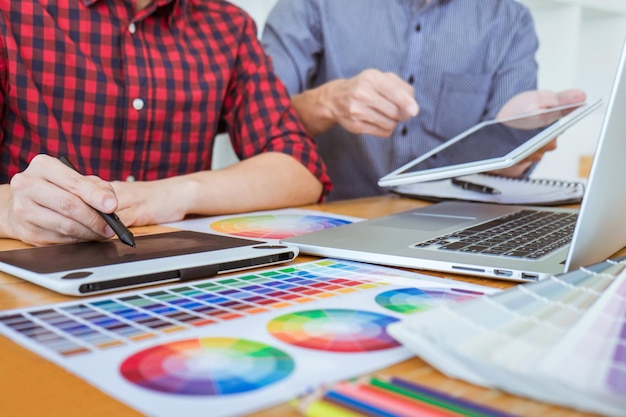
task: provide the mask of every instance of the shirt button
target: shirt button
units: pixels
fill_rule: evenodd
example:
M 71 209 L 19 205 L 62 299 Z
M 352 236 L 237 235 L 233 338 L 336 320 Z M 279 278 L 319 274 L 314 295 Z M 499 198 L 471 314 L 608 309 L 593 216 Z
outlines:
M 412 75 L 410 75 L 408 79 L 408 83 L 411 84 L 415 83 L 414 82 L 414 76 Z
M 142 99 L 138 98 L 137 98 L 133 100 L 132 105 L 135 110 L 139 111 L 143 109 L 144 107 L 144 102 Z
M 415 27 L 416 32 L 420 32 L 421 30 L 421 25 L 419 24 L 418 23 Z
M 128 27 L 129 32 L 132 34 L 134 34 L 136 31 L 136 25 L 134 23 L 130 23 Z
M 129 175 L 128 177 L 127 175 L 126 181 L 129 182 L 133 182 L 135 181 L 135 177 L 133 175 Z
M 400 132 L 402 136 L 406 136 L 408 132 L 408 130 L 406 126 L 404 126 L 401 131 L 402 132 Z

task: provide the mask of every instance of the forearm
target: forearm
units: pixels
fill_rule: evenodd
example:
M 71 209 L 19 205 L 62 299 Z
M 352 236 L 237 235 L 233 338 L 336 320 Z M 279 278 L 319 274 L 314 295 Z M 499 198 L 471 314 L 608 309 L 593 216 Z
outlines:
M 200 172 L 172 180 L 184 180 L 187 184 L 187 200 L 186 214 L 215 215 L 296 206 L 318 202 L 322 193 L 322 185 L 315 176 L 300 163 L 287 154 L 273 153 L 264 153 L 221 170 Z

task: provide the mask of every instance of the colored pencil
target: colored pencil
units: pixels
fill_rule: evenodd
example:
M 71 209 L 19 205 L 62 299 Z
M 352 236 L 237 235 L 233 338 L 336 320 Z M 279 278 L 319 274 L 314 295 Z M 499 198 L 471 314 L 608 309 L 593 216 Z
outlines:
M 305 407 L 300 409 L 302 414 L 307 417 L 362 417 L 363 415 L 359 413 L 356 413 L 348 409 L 322 399 L 318 399 L 313 401 Z
M 363 383 L 356 383 L 342 382 L 336 385 L 335 389 L 341 393 L 357 400 L 377 406 L 377 407 L 399 415 L 410 417 L 419 415 L 421 417 L 447 417 L 458 416 L 458 414 L 434 407 L 432 405 L 402 396 L 388 390 L 373 386 L 367 382 Z
M 381 387 L 417 400 L 426 402 L 462 415 L 473 417 L 511 417 L 511 415 L 500 411 L 471 402 L 461 398 L 451 396 L 399 378 L 392 377 L 388 381 L 374 377 L 369 380 L 372 385 Z
M 404 417 L 380 408 L 379 407 L 344 394 L 334 389 L 330 389 L 324 394 L 323 399 L 326 401 L 331 402 L 339 406 L 347 408 L 357 413 L 360 413 L 365 416 L 372 417 Z
M 483 406 L 461 398 L 451 396 L 412 382 L 395 377 L 385 377 L 374 376 L 358 380 L 343 381 L 304 400 L 300 401 L 300 409 L 306 417 L 411 417 L 415 416 L 426 417 L 453 417 L 457 416 L 478 417 L 513 417 L 509 414 L 489 407 Z

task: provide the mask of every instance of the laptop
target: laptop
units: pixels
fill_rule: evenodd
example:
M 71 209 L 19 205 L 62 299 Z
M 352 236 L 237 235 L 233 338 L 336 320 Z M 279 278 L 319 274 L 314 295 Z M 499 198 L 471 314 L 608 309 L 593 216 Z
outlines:
M 189 231 L 173 231 L 165 233 L 140 236 L 135 238 L 136 247 L 131 247 L 116 239 L 26 248 L 0 252 L 0 270 L 57 292 L 77 296 L 83 296 L 162 283 L 187 281 L 250 268 L 287 262 L 298 256 L 298 247 L 284 244 L 271 244 L 261 241 Z
M 524 282 L 538 280 L 605 260 L 626 245 L 626 117 L 626 43 L 622 53 L 604 118 L 600 136 L 580 209 L 551 208 L 448 201 L 379 218 L 285 239 L 284 242 L 296 245 L 305 253 L 396 266 Z M 557 236 L 552 238 L 544 228 L 553 221 L 558 224 Z

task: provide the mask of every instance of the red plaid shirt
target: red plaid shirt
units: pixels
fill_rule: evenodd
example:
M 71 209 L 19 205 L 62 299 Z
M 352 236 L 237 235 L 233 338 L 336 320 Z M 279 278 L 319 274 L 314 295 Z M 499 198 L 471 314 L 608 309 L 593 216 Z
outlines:
M 311 139 L 306 133 L 290 104 L 286 91 L 271 69 L 271 65 L 257 39 L 255 23 L 238 8 L 223 0 L 156 0 L 143 11 L 135 12 L 131 1 L 115 0 L 58 1 L 54 0 L 24 1 L 0 0 L 0 106 L 2 126 L 0 134 L 0 183 L 7 183 L 13 175 L 23 170 L 36 154 L 67 155 L 81 172 L 97 175 L 106 180 L 123 180 L 131 176 L 138 180 L 151 180 L 210 169 L 214 138 L 220 131 L 229 133 L 236 153 L 241 159 L 269 151 L 286 153 L 301 161 L 324 185 L 326 192 L 330 187 L 329 177 Z

